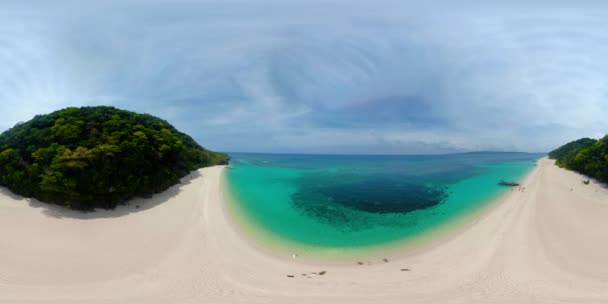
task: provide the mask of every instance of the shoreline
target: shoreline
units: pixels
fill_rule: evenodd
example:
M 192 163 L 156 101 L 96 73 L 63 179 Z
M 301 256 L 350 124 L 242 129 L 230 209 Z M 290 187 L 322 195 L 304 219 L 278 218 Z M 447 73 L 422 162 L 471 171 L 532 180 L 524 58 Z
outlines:
M 296 254 L 299 262 L 321 265 L 350 265 L 362 259 L 398 258 L 418 254 L 429 250 L 438 244 L 445 242 L 462 233 L 481 218 L 489 213 L 498 205 L 504 202 L 513 191 L 506 191 L 498 192 L 482 202 L 433 227 L 427 229 L 417 234 L 394 240 L 389 242 L 363 246 L 341 247 L 317 246 L 288 239 L 275 234 L 251 220 L 244 210 L 239 207 L 238 199 L 234 195 L 230 188 L 226 170 L 222 177 L 222 186 L 225 216 L 231 220 L 231 224 L 242 236 L 243 240 L 259 250 L 276 258 L 293 259 L 292 255 Z M 518 179 L 523 185 L 538 168 L 538 162 L 545 157 L 534 160 L 534 164 Z
M 251 245 L 234 225 L 226 212 L 221 182 L 225 167 L 204 168 L 167 192 L 136 202 L 143 207 L 137 210 L 134 204 L 113 210 L 79 216 L 0 192 L 0 303 L 65 303 L 69 302 L 104 303 L 230 303 L 240 302 L 273 304 L 298 302 L 367 303 L 549 303 L 561 302 L 602 303 L 608 301 L 608 221 L 608 189 L 594 182 L 584 186 L 583 176 L 557 167 L 544 157 L 525 179 L 526 192 L 514 191 L 503 200 L 490 205 L 464 229 L 420 249 L 396 255 L 386 262 L 380 259 L 366 260 L 364 265 L 319 263 L 270 254 Z

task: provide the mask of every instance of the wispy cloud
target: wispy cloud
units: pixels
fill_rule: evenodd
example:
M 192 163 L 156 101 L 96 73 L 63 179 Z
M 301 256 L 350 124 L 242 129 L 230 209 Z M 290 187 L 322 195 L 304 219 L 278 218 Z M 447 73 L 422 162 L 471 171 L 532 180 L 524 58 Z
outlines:
M 0 4 L 0 130 L 38 114 L 69 106 L 106 104 L 162 116 L 210 148 L 231 151 L 262 151 L 360 153 L 426 153 L 475 150 L 508 150 L 545 151 L 571 139 L 584 136 L 600 136 L 608 131 L 608 60 L 608 6 L 601 2 L 538 2 L 529 5 L 524 2 L 463 2 L 447 7 L 439 2 L 421 4 L 388 1 L 363 4 L 342 1 L 296 2 L 251 1 L 243 2 L 180 1 L 140 2 L 107 1 L 102 4 L 84 6 L 78 2 L 27 3 L 19 2 Z

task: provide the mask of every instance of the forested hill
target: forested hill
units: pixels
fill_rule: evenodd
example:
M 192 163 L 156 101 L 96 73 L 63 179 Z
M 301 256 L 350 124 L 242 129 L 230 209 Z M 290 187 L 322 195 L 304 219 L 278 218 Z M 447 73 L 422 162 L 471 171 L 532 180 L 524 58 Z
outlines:
M 549 157 L 556 160 L 556 164 L 561 167 L 582 173 L 590 177 L 592 177 L 604 183 L 608 183 L 608 135 L 599 140 L 587 138 L 580 139 L 569 143 L 549 153 Z
M 139 114 L 110 107 L 66 108 L 47 115 L 39 115 L 27 122 L 18 125 L 0 135 L 0 185 L 8 188 L 14 193 L 28 197 L 34 197 L 44 202 L 59 204 L 76 209 L 111 208 L 133 197 L 158 193 L 179 182 L 180 178 L 201 167 L 227 163 L 229 158 L 226 154 L 205 150 L 188 135 L 178 131 L 166 121 L 147 114 Z

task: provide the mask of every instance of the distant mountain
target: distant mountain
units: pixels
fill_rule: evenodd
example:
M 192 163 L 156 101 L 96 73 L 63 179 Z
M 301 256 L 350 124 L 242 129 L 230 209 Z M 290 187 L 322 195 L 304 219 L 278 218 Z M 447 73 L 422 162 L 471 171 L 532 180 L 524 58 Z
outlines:
M 161 192 L 178 183 L 180 178 L 197 168 L 228 163 L 228 155 L 204 149 L 189 136 L 180 132 L 164 120 L 147 114 L 139 114 L 110 107 L 96 107 L 68 108 L 45 115 L 39 115 L 27 122 L 19 124 L 0 135 L 0 184 L 17 194 L 76 209 L 86 210 L 98 207 L 111 208 L 136 196 L 143 196 Z
M 549 157 L 556 160 L 556 164 L 561 167 L 582 173 L 590 177 L 592 177 L 604 183 L 608 183 L 608 136 L 599 140 L 584 138 L 568 143 L 549 153 Z

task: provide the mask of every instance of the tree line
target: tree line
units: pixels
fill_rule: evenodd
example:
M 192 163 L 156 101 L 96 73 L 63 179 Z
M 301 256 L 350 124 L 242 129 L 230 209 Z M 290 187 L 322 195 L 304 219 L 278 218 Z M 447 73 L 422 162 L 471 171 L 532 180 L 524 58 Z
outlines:
M 204 149 L 189 136 L 180 132 L 167 122 L 154 116 L 101 106 L 97 107 L 68 108 L 45 115 L 39 115 L 27 122 L 19 124 L 0 135 L 0 184 L 15 193 L 27 197 L 33 197 L 45 202 L 57 204 L 76 209 L 111 208 L 136 196 L 145 196 L 160 192 L 178 183 L 180 178 L 197 169 L 208 166 L 228 163 L 229 155 Z
M 608 183 L 608 135 L 599 140 L 587 138 L 583 138 L 564 145 L 549 153 L 549 157 L 556 160 L 556 164 L 561 167 L 582 173 L 588 176 L 596 179 L 601 182 Z

